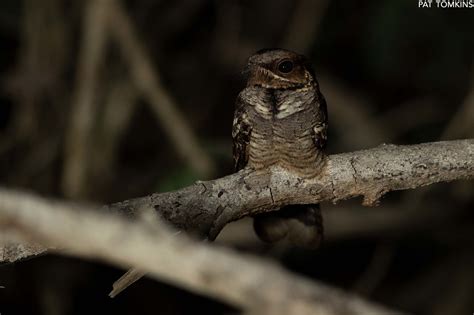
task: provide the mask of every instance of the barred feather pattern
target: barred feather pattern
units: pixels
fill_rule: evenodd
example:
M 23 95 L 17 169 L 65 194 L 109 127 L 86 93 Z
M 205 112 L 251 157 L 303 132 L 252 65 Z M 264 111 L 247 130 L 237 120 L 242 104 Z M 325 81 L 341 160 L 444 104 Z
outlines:
M 325 146 L 327 137 L 327 116 L 326 101 L 320 92 L 316 80 L 306 86 L 296 89 L 271 89 L 260 86 L 248 86 L 239 94 L 236 105 L 233 130 L 235 170 L 239 170 L 244 167 L 250 167 L 258 170 L 277 165 L 291 170 L 306 178 L 312 178 L 319 175 L 323 171 L 326 159 L 323 150 Z M 254 229 L 261 240 L 268 242 L 275 242 L 285 238 L 297 246 L 308 248 L 318 248 L 323 238 L 323 224 L 320 207 L 316 205 L 295 205 L 287 206 L 277 211 L 259 215 L 254 218 Z
M 326 141 L 327 117 L 325 100 L 314 86 L 291 90 L 286 89 L 278 90 L 252 86 L 244 89 L 239 95 L 237 101 L 233 132 L 234 140 L 234 157 L 236 170 L 246 166 L 258 169 L 266 168 L 276 164 L 299 173 L 302 177 L 313 177 L 318 175 L 324 167 L 325 157 L 322 150 Z M 246 144 L 241 144 L 242 140 Z

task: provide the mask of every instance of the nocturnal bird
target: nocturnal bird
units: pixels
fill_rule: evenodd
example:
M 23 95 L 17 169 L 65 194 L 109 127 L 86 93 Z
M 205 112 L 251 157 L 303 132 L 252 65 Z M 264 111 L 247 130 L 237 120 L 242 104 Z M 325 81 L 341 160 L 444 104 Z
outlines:
M 234 165 L 236 171 L 248 167 L 258 170 L 278 165 L 307 178 L 317 177 L 324 169 L 326 157 L 323 152 L 327 136 L 327 115 L 326 102 L 320 91 L 319 86 L 311 66 L 304 56 L 283 49 L 272 49 L 270 50 L 261 50 L 249 58 L 245 71 L 248 75 L 246 87 L 240 92 L 237 98 L 232 132 Z M 254 229 L 261 240 L 268 242 L 275 242 L 286 237 L 294 244 L 301 247 L 312 248 L 318 247 L 323 237 L 322 215 L 318 204 L 310 205 L 291 205 L 274 212 L 254 216 Z M 132 269 L 114 283 L 114 288 L 109 295 L 114 297 L 131 284 L 139 279 L 144 273 L 136 269 Z
M 320 91 L 313 69 L 305 57 L 291 51 L 280 49 L 266 49 L 257 52 L 249 58 L 244 72 L 248 74 L 246 87 L 240 92 L 237 98 L 232 131 L 234 167 L 236 172 L 247 167 L 257 170 L 265 169 L 274 165 L 278 165 L 305 178 L 313 178 L 321 174 L 325 166 L 326 156 L 323 152 L 327 137 L 328 119 L 326 102 Z M 259 238 L 266 242 L 274 242 L 287 238 L 296 246 L 308 248 L 317 248 L 324 237 L 321 212 L 318 203 L 309 205 L 292 205 L 286 206 L 277 211 L 256 215 L 254 219 L 254 229 Z

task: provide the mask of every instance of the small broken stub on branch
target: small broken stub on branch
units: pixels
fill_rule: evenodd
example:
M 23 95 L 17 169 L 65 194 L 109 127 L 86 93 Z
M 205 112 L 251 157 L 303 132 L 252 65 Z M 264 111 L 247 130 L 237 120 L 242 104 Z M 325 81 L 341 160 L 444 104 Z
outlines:
M 381 191 L 373 193 L 364 195 L 362 205 L 365 206 L 370 207 L 374 207 L 379 206 L 379 205 L 381 201 L 380 200 L 384 194 L 385 193 Z

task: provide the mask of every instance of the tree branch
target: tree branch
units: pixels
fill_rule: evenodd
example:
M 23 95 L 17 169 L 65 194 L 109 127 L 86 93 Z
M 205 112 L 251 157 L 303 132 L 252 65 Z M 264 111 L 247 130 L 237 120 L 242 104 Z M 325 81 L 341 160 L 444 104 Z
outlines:
M 227 223 L 237 220 L 243 217 L 277 209 L 284 205 L 314 203 L 329 201 L 333 202 L 358 196 L 364 196 L 364 205 L 375 205 L 382 195 L 389 191 L 409 189 L 444 181 L 474 178 L 474 139 L 430 143 L 404 146 L 382 145 L 373 149 L 333 155 L 329 156 L 325 172 L 319 178 L 308 180 L 274 166 L 266 172 L 256 172 L 246 169 L 234 174 L 211 181 L 200 182 L 176 191 L 153 194 L 149 196 L 133 199 L 106 206 L 105 210 L 133 217 L 139 216 L 139 210 L 145 207 L 155 209 L 159 216 L 181 230 L 213 240 Z M 27 256 L 24 251 L 17 251 L 9 249 L 0 249 L 4 261 L 12 262 Z M 35 254 L 40 253 L 39 249 L 35 248 Z
M 89 208 L 76 206 L 63 202 L 53 202 L 27 194 L 0 189 L 0 227 L 13 230 L 24 238 L 56 246 L 67 248 L 69 254 L 82 257 L 97 258 L 125 267 L 134 266 L 149 273 L 152 277 L 179 285 L 187 289 L 214 297 L 244 310 L 259 314 L 319 314 L 323 315 L 356 314 L 395 314 L 380 307 L 368 303 L 356 297 L 292 274 L 273 263 L 248 255 L 236 253 L 227 249 L 207 245 L 173 233 L 157 219 L 152 222 L 127 220 L 119 216 L 93 211 Z
M 474 178 L 474 139 L 429 143 L 408 146 L 382 145 L 372 149 L 329 156 L 325 171 L 319 178 L 307 180 L 278 167 L 273 167 L 265 172 L 254 172 L 248 169 L 219 179 L 203 182 L 198 182 L 193 185 L 173 192 L 161 193 L 117 203 L 107 207 L 110 210 L 128 214 L 133 216 L 136 210 L 144 206 L 152 207 L 166 220 L 181 229 L 214 239 L 226 224 L 246 216 L 277 209 L 288 204 L 305 204 L 326 201 L 334 202 L 358 196 L 364 196 L 363 204 L 368 206 L 376 205 L 381 196 L 389 191 L 411 189 L 443 181 Z

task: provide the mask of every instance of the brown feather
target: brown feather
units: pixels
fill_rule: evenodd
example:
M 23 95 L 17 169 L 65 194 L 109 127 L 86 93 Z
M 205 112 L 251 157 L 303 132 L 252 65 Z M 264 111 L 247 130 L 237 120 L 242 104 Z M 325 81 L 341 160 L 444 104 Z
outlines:
M 249 76 L 246 85 L 237 98 L 233 127 L 233 146 L 234 166 L 236 171 L 246 167 L 257 169 L 267 168 L 273 165 L 279 165 L 308 178 L 318 176 L 325 167 L 326 157 L 322 150 L 326 146 L 328 122 L 326 102 L 319 89 L 319 85 L 306 58 L 293 52 L 285 50 L 264 50 L 250 57 L 247 66 Z M 264 241 L 274 242 L 286 237 L 295 245 L 312 248 L 317 247 L 322 239 L 323 232 L 321 212 L 318 205 L 290 205 L 278 211 L 259 215 L 254 218 L 254 227 L 257 234 Z

